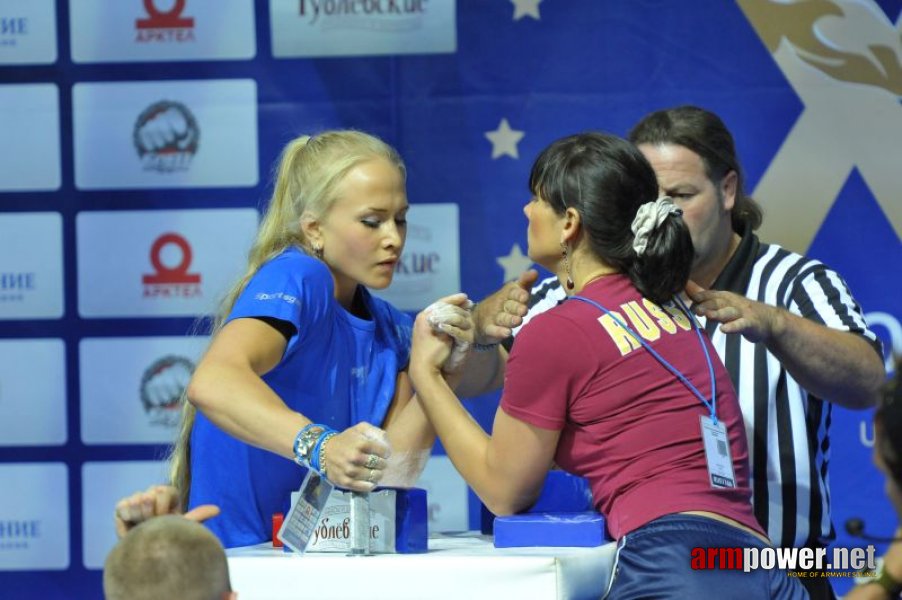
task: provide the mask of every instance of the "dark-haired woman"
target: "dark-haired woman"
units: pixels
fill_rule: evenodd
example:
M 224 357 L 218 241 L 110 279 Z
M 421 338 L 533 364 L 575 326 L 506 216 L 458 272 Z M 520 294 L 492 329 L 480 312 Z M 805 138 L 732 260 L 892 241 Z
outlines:
M 601 133 L 587 133 L 561 139 L 544 150 L 532 168 L 529 185 L 532 197 L 527 205 L 529 257 L 559 278 L 571 299 L 534 319 L 519 333 L 507 366 L 504 390 L 491 437 L 482 432 L 453 394 L 440 371 L 451 345 L 448 337 L 434 334 L 422 314 L 415 325 L 410 373 L 421 402 L 455 466 L 495 515 L 518 513 L 535 501 L 552 462 L 589 480 L 597 510 L 605 515 L 608 529 L 620 544 L 610 597 L 694 598 L 713 591 L 720 598 L 805 597 L 799 583 L 773 571 L 692 570 L 693 548 L 764 548 L 769 545 L 751 510 L 748 474 L 748 452 L 739 405 L 727 374 L 710 343 L 675 296 L 686 285 L 693 259 L 692 240 L 678 210 L 668 198 L 657 198 L 656 174 L 641 153 L 625 140 Z

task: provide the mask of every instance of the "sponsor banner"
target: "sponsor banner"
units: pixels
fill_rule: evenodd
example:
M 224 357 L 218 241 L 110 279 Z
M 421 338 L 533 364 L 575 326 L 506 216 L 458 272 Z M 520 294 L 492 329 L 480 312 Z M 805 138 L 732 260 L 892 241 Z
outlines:
M 4 145 L 3 160 L 0 160 L 0 191 L 52 191 L 60 188 L 61 180 L 59 93 L 56 84 L 16 84 L 12 85 L 0 85 L 0 129 L 3 133 Z
M 428 516 L 429 521 L 428 525 L 430 534 L 438 532 L 457 531 L 469 531 L 468 487 L 447 456 L 432 455 L 429 459 L 423 472 L 415 486 L 427 490 Z
M 64 311 L 63 284 L 62 216 L 55 212 L 0 214 L 0 319 L 56 319 L 62 317 Z
M 62 445 L 67 442 L 65 345 L 61 339 L 9 339 L 0 341 L 0 446 Z
M 77 63 L 108 62 L 216 60 L 252 59 L 256 53 L 254 9 L 252 0 L 151 0 L 120 2 L 110 2 L 106 0 L 69 0 L 72 59 Z
M 441 297 L 460 291 L 460 255 L 459 248 L 458 205 L 453 203 L 412 205 L 408 213 L 408 228 L 406 242 L 401 258 L 396 267 L 392 283 L 387 289 L 373 293 L 391 303 L 400 310 L 419 311 Z
M 31 0 L 27 2 L 20 0 L 0 0 L 0 65 L 50 64 L 57 60 L 56 12 L 55 0 Z
M 240 209 L 203 209 L 160 211 L 81 212 L 76 217 L 78 281 L 78 310 L 82 317 L 194 316 L 214 313 L 221 297 L 246 268 L 247 252 L 257 228 L 258 214 L 254 208 Z
M 70 563 L 68 469 L 63 463 L 8 463 L 0 465 L 0 497 L 0 571 L 66 570 Z
M 84 444 L 170 444 L 175 440 L 181 415 L 181 398 L 197 362 L 208 342 L 207 337 L 146 337 L 142 338 L 85 338 L 79 344 L 81 416 L 81 436 Z
M 115 505 L 120 499 L 146 489 L 152 485 L 165 483 L 168 479 L 166 462 L 161 461 L 123 461 L 119 462 L 86 462 L 82 467 L 82 500 L 83 563 L 86 569 L 102 569 L 106 557 L 117 541 L 114 522 Z
M 257 110 L 256 83 L 250 79 L 229 80 L 165 81 L 109 83 L 78 83 L 73 86 L 73 113 L 75 178 L 78 189 L 110 189 L 255 186 L 258 180 Z
M 452 0 L 270 0 L 270 16 L 273 56 L 278 58 L 301 57 L 451 53 L 456 52 L 456 2 Z

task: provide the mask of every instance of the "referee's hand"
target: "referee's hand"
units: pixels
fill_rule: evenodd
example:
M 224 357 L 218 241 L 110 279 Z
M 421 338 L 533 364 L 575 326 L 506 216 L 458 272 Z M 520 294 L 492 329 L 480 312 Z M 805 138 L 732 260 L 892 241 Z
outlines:
M 730 292 L 706 290 L 694 282 L 690 280 L 685 289 L 687 294 L 692 301 L 691 309 L 695 314 L 720 323 L 720 330 L 726 333 L 739 333 L 753 343 L 766 342 L 778 336 L 783 327 L 783 311 L 775 307 L 748 299 L 744 296 Z

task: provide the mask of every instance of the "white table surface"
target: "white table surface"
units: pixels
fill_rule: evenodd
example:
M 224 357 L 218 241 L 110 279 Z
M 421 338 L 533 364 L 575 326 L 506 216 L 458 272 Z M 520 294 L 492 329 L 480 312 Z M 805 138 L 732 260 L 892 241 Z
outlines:
M 474 532 L 432 536 L 429 541 L 429 552 L 422 554 L 391 554 L 356 557 L 339 554 L 293 554 L 274 549 L 269 544 L 233 549 L 227 551 L 232 585 L 241 600 L 324 599 L 453 599 L 457 600 L 558 599 L 600 598 L 606 590 L 616 550 L 615 542 L 593 548 L 552 547 L 494 548 L 491 537 Z

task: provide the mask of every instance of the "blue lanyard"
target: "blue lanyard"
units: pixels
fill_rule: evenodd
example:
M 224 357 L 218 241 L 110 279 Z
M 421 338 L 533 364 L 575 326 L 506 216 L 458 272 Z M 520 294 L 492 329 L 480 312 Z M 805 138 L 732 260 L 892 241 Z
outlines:
M 599 303 L 579 295 L 569 297 L 573 300 L 578 300 L 592 305 L 598 308 L 611 318 L 621 327 L 637 340 L 666 368 L 688 387 L 691 392 L 708 408 L 713 423 L 717 425 L 716 406 L 716 382 L 713 365 L 707 346 L 704 342 L 700 328 L 693 316 L 679 297 L 674 297 L 680 307 L 687 315 L 695 330 L 707 362 L 711 384 L 711 398 L 710 403 L 689 380 L 678 370 L 674 367 L 649 345 L 646 341 L 630 328 L 619 318 Z

